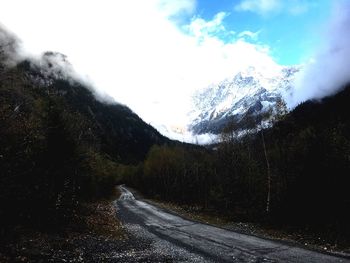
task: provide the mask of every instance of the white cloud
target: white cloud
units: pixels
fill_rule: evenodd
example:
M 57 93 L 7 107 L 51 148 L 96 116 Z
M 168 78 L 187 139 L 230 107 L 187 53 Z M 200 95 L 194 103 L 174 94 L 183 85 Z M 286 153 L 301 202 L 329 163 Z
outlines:
M 161 12 L 167 16 L 169 16 L 178 15 L 179 13 L 192 14 L 195 10 L 196 4 L 196 0 L 178 0 L 174 1 L 166 0 L 158 0 L 158 7 Z
M 246 30 L 247 31 L 240 32 L 238 35 L 239 38 L 248 39 L 248 40 L 250 39 L 254 41 L 257 41 L 260 33 L 262 31 L 253 32 Z
M 306 65 L 303 67 L 305 68 L 297 78 L 296 85 L 291 97 L 289 99 L 289 106 L 293 107 L 300 103 L 309 99 L 319 99 L 334 94 L 342 89 L 345 85 L 350 83 L 350 37 L 350 3 L 346 0 L 340 0 L 335 2 L 332 17 L 324 31 L 322 44 L 316 52 L 313 59 Z
M 298 15 L 307 12 L 311 6 L 315 5 L 318 1 L 310 0 L 291 0 L 287 1 L 283 0 L 243 0 L 235 6 L 235 11 L 247 11 L 256 13 L 265 16 L 271 14 L 275 14 L 279 13 L 284 12 L 294 15 Z
M 214 36 L 219 33 L 227 31 L 226 30 L 223 24 L 224 17 L 225 18 L 228 14 L 224 12 L 219 12 L 221 13 L 216 14 L 212 20 L 211 21 L 207 21 L 199 17 L 197 17 L 193 18 L 190 24 L 184 27 L 191 34 L 195 37 L 197 38 L 201 38 L 210 36 Z
M 120 102 L 128 105 L 147 122 L 168 125 L 185 125 L 193 91 L 230 76 L 243 67 L 254 65 L 265 68 L 271 68 L 277 65 L 269 55 L 269 47 L 250 43 L 242 39 L 236 39 L 234 34 L 223 26 L 226 13 L 218 13 L 210 22 L 195 16 L 189 25 L 180 27 L 174 22 L 173 18 L 184 14 L 192 16 L 196 5 L 194 0 L 173 1 L 169 0 L 130 0 L 124 1 L 106 0 L 102 1 L 94 0 L 31 0 L 0 0 L 0 22 L 20 37 L 29 52 L 39 54 L 47 50 L 58 51 L 67 55 L 70 62 L 81 75 L 88 75 L 96 88 L 110 95 Z

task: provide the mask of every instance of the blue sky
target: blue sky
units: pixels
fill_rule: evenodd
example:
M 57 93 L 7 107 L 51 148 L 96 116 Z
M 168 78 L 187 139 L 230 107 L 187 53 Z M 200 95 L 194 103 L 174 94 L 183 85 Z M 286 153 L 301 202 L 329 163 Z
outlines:
M 223 22 L 227 30 L 231 30 L 238 33 L 244 31 L 259 32 L 257 40 L 254 42 L 268 45 L 271 50 L 271 54 L 277 62 L 284 65 L 297 64 L 302 63 L 309 58 L 320 43 L 320 29 L 329 19 L 331 12 L 331 0 L 269 0 L 252 0 L 248 1 L 232 0 L 199 0 L 197 3 L 195 16 L 199 16 L 206 20 L 211 20 L 218 12 L 225 12 L 227 15 Z M 248 10 L 243 10 L 238 7 L 246 2 L 251 3 L 251 8 L 247 7 Z M 265 4 L 266 8 L 259 8 L 259 5 L 263 6 Z M 269 7 L 269 2 L 273 3 Z M 230 42 L 230 39 L 225 40 Z

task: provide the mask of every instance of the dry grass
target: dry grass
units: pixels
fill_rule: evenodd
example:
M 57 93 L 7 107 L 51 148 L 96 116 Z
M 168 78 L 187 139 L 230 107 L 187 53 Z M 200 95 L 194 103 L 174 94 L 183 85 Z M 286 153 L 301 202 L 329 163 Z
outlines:
M 125 232 L 124 234 L 123 228 L 116 216 L 116 210 L 115 206 L 111 200 L 105 200 L 94 203 L 87 204 L 85 205 L 88 213 L 85 214 L 81 219 L 89 232 L 106 237 L 106 238 L 121 239 L 125 237 Z
M 80 210 L 76 219 L 72 225 L 73 232 L 77 228 L 82 227 L 81 231 L 113 239 L 123 239 L 126 235 L 124 231 L 121 223 L 118 219 L 116 215 L 116 211 L 115 200 L 117 200 L 121 194 L 118 188 L 116 188 L 113 194 L 109 199 L 101 200 L 95 202 L 85 203 L 81 204 Z

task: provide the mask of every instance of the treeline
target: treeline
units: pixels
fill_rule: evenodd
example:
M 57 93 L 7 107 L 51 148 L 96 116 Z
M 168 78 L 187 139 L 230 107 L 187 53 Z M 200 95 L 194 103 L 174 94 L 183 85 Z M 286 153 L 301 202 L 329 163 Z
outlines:
M 349 217 L 350 203 L 350 120 L 349 113 L 350 87 L 342 92 L 321 102 L 308 102 L 301 105 L 278 122 L 271 128 L 237 137 L 237 130 L 232 127 L 223 132 L 223 141 L 211 150 L 196 148 L 192 149 L 170 146 L 154 146 L 143 164 L 132 168 L 125 178 L 127 183 L 135 187 L 150 197 L 186 204 L 201 206 L 205 210 L 215 212 L 235 219 L 306 228 L 321 235 L 325 235 L 337 242 L 350 237 Z

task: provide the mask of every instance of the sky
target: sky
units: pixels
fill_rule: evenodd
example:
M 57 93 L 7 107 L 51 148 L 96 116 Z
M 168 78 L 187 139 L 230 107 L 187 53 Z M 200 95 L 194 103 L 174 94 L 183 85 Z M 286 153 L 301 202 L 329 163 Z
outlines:
M 194 91 L 231 76 L 239 70 L 252 65 L 264 68 L 274 68 L 284 65 L 305 64 L 315 60 L 316 52 L 324 39 L 324 29 L 332 17 L 332 11 L 336 2 L 345 2 L 340 0 L 166 0 L 0 0 L 0 25 L 17 35 L 22 40 L 23 54 L 27 56 L 38 56 L 47 50 L 60 52 L 66 55 L 80 78 L 87 80 L 102 94 L 107 94 L 119 102 L 127 105 L 147 122 L 157 126 L 184 126 L 188 120 L 187 114 L 191 107 L 191 96 Z
M 322 30 L 322 25 L 327 22 L 331 12 L 332 1 L 328 0 L 290 0 L 286 1 L 270 0 L 256 0 L 234 1 L 230 0 L 212 1 L 198 1 L 197 11 L 203 18 L 208 19 L 216 13 L 224 10 L 228 14 L 227 18 L 223 21 L 228 30 L 236 31 L 238 37 L 239 34 L 247 31 L 258 34 L 254 37 L 249 39 L 249 33 L 246 37 L 246 41 L 256 44 L 266 45 L 271 49 L 270 54 L 277 63 L 284 65 L 293 65 L 305 62 L 310 56 L 320 40 L 320 30 Z

